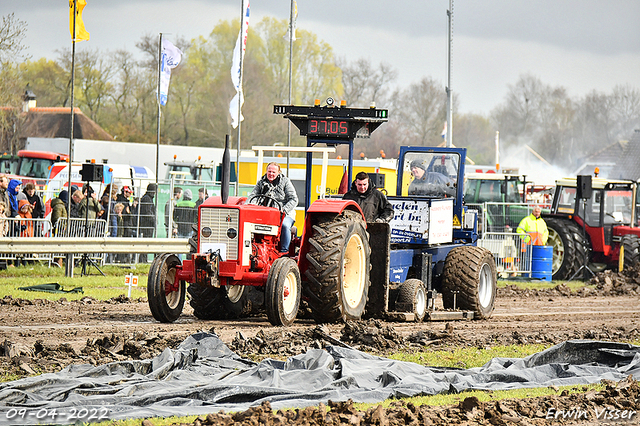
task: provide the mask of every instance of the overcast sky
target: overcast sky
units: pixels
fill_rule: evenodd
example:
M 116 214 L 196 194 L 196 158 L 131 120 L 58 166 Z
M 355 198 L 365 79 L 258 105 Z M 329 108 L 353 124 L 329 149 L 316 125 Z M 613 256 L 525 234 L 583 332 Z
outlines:
M 548 84 L 567 87 L 570 96 L 582 96 L 593 90 L 609 93 L 616 84 L 628 84 L 640 89 L 640 0 L 527 0 L 454 0 L 452 88 L 457 95 L 461 112 L 488 113 L 505 98 L 509 86 L 516 83 L 520 75 L 531 74 Z M 298 27 L 311 31 L 332 46 L 336 54 L 349 60 L 368 58 L 375 64 L 386 61 L 399 71 L 398 85 L 404 88 L 426 76 L 434 78 L 445 86 L 447 79 L 447 18 L 448 0 L 389 1 L 373 0 L 298 0 Z M 171 33 L 167 37 L 183 36 L 189 38 L 208 34 L 219 21 L 240 18 L 240 0 L 88 0 L 83 16 L 91 41 L 77 43 L 77 49 L 113 50 L 123 48 L 136 53 L 135 43 L 145 33 Z M 72 46 L 68 26 L 68 3 L 64 0 L 7 0 L 0 2 L 0 12 L 3 16 L 13 12 L 28 25 L 28 34 L 25 42 L 33 59 L 56 58 L 55 50 Z M 251 22 L 256 23 L 265 15 L 287 20 L 291 0 L 251 0 Z

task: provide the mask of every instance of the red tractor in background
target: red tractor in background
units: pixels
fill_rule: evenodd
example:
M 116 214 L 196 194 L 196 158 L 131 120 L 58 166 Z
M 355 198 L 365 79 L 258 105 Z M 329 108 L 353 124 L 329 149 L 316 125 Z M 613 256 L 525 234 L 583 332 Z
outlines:
M 636 265 L 640 259 L 640 228 L 638 227 L 637 182 L 622 180 L 611 180 L 587 176 L 575 178 L 560 179 L 557 183 L 550 214 L 542 214 L 549 230 L 548 245 L 553 247 L 552 280 L 565 280 L 574 278 L 582 266 L 588 267 L 585 273 L 600 271 L 604 269 L 618 269 L 621 258 L 624 266 Z

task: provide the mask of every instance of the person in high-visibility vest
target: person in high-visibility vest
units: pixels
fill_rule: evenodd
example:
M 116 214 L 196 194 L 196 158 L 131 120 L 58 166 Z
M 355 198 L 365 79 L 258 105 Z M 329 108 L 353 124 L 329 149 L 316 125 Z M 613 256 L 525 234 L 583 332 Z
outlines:
M 517 229 L 517 233 L 526 235 L 523 239 L 522 251 L 526 251 L 526 245 L 545 245 L 547 241 L 549 233 L 545 221 L 541 217 L 541 207 L 535 206 L 531 214 L 523 218 L 519 224 Z

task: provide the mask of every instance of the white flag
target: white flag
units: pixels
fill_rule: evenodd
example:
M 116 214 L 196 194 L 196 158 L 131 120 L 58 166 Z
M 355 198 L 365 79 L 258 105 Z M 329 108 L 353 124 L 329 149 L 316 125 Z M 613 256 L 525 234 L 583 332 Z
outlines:
M 171 73 L 171 70 L 179 65 L 183 53 L 174 45 L 170 41 L 163 39 L 162 42 L 161 63 L 160 78 L 160 96 L 159 100 L 161 105 L 166 105 L 168 95 L 168 91 Z
M 231 76 L 232 82 L 237 92 L 230 104 L 230 111 L 232 126 L 235 129 L 238 125 L 239 121 L 243 121 L 243 117 L 241 113 L 241 108 L 245 98 L 241 95 L 242 89 L 240 62 L 241 54 L 244 59 L 249 25 L 250 9 L 249 0 L 247 2 L 246 9 L 239 33 L 239 35 L 234 49 L 231 70 Z M 238 108 L 238 101 L 240 95 L 240 108 Z
M 293 19 L 291 23 L 290 21 L 290 25 L 287 29 L 287 31 L 284 37 L 287 40 L 289 40 L 290 34 L 290 29 L 293 28 L 292 34 L 293 34 L 292 40 L 296 42 L 296 37 L 297 17 L 298 17 L 297 2 L 294 0 L 293 5 L 293 11 L 292 9 Z

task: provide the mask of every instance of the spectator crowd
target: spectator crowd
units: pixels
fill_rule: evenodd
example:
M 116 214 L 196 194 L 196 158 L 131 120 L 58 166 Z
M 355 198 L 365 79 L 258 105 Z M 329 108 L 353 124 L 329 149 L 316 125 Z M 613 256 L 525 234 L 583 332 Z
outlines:
M 106 185 L 102 194 L 97 194 L 88 182 L 81 186 L 72 185 L 70 189 L 64 188 L 50 202 L 50 217 L 45 218 L 45 205 L 34 184 L 30 183 L 25 184 L 4 174 L 0 174 L 0 237 L 60 236 L 65 237 L 82 237 L 87 236 L 136 237 L 151 238 L 156 237 L 157 222 L 156 207 L 157 185 L 153 182 L 148 184 L 142 197 L 134 197 L 134 192 L 130 186 L 119 187 L 115 183 Z M 172 199 L 166 203 L 164 210 L 164 226 L 168 237 L 186 238 L 192 236 L 194 227 L 197 222 L 197 208 L 208 196 L 206 188 L 200 188 L 196 200 L 191 190 L 175 187 Z M 111 255 L 111 259 L 125 262 L 131 260 L 131 255 L 115 257 Z

